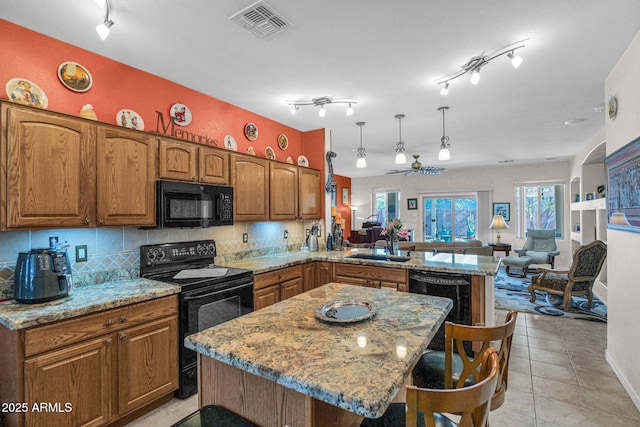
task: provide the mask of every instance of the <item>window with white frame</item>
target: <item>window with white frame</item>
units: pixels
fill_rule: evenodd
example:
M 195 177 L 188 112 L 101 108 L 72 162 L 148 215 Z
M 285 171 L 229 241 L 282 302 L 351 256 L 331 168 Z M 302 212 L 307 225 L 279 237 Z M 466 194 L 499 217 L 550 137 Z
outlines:
M 373 198 L 374 213 L 377 221 L 384 225 L 389 221 L 400 218 L 400 191 L 377 191 L 372 194 Z
M 528 183 L 517 185 L 515 189 L 516 195 L 516 237 L 521 238 L 525 238 L 527 229 L 535 229 L 556 230 L 556 237 L 563 238 L 563 202 L 564 184 L 560 183 Z

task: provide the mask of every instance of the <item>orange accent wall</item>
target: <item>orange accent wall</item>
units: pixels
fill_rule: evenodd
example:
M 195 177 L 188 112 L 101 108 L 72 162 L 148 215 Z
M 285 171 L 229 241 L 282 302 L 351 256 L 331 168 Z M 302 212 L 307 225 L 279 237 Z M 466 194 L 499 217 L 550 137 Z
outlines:
M 350 236 L 350 232 L 352 228 L 352 212 L 350 207 L 351 205 L 351 178 L 339 175 L 334 174 L 333 181 L 336 182 L 337 188 L 337 211 L 345 221 L 345 225 L 344 238 L 346 239 Z M 343 203 L 343 188 L 348 188 L 349 196 L 348 203 Z
M 0 19 L 0 57 L 2 61 L 0 68 L 0 82 L 3 87 L 12 77 L 30 80 L 42 88 L 48 97 L 48 110 L 77 116 L 84 104 L 92 104 L 100 122 L 116 124 L 116 113 L 122 109 L 131 109 L 138 113 L 144 122 L 146 131 L 156 131 L 157 111 L 163 112 L 166 124 L 169 120 L 169 108 L 176 102 L 184 103 L 191 110 L 193 118 L 190 125 L 178 128 L 216 140 L 221 148 L 226 134 L 232 135 L 237 142 L 239 152 L 245 152 L 251 145 L 258 156 L 265 157 L 265 149 L 268 145 L 274 149 L 277 160 L 285 161 L 289 155 L 296 164 L 298 156 L 304 153 L 312 168 L 324 169 L 323 144 L 319 144 L 320 154 L 315 148 L 315 142 L 308 144 L 311 151 L 303 151 L 303 132 L 170 81 L 61 41 Z M 92 75 L 93 85 L 89 91 L 82 93 L 70 91 L 57 78 L 58 65 L 67 61 L 74 61 L 86 67 Z M 255 123 L 258 129 L 258 139 L 250 142 L 244 135 L 244 125 L 249 122 Z M 288 137 L 289 145 L 286 151 L 278 149 L 277 137 L 283 133 Z M 0 88 L 0 98 L 9 99 L 5 91 Z M 315 141 L 315 133 L 309 140 Z

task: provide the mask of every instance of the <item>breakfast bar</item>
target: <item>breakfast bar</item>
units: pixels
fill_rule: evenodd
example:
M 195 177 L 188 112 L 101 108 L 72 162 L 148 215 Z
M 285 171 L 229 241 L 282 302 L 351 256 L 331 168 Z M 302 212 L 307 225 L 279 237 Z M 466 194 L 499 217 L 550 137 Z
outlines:
M 412 368 L 444 320 L 452 305 L 451 299 L 335 283 L 330 283 L 286 300 L 187 337 L 184 344 L 199 353 L 199 406 L 214 404 L 224 407 L 261 426 L 275 426 L 352 425 L 364 417 L 376 418 L 382 415 L 403 385 Z M 375 308 L 375 313 L 369 318 L 353 322 L 317 318 L 316 310 L 329 302 L 363 301 Z

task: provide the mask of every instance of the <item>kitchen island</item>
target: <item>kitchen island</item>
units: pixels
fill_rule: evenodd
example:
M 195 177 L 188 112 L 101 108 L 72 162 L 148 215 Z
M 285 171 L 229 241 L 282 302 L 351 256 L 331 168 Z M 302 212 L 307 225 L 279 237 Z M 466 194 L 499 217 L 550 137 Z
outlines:
M 330 283 L 286 300 L 187 337 L 184 344 L 199 353 L 199 405 L 215 404 L 225 407 L 262 426 L 357 425 L 362 417 L 380 417 L 403 386 L 406 378 L 451 308 L 451 299 L 334 283 Z M 377 313 L 373 318 L 354 323 L 336 325 L 317 320 L 313 310 L 330 301 L 352 299 L 365 300 L 377 306 Z

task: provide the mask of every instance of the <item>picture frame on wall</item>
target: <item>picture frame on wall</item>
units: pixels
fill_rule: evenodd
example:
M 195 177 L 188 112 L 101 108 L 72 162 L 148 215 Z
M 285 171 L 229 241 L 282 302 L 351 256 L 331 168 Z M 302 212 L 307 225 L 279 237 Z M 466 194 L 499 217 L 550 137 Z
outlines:
M 348 205 L 349 203 L 349 188 L 347 187 L 343 187 L 342 190 L 342 204 Z
M 407 209 L 410 210 L 416 210 L 418 209 L 417 204 L 417 198 L 411 198 L 407 199 Z
M 640 196 L 640 136 L 605 158 L 606 180 L 607 195 L 606 193 L 607 228 L 640 233 L 640 210 L 639 206 Z
M 510 203 L 506 202 L 496 202 L 498 203 L 493 203 L 493 216 L 498 215 L 502 215 L 505 221 L 508 222 L 510 221 Z

